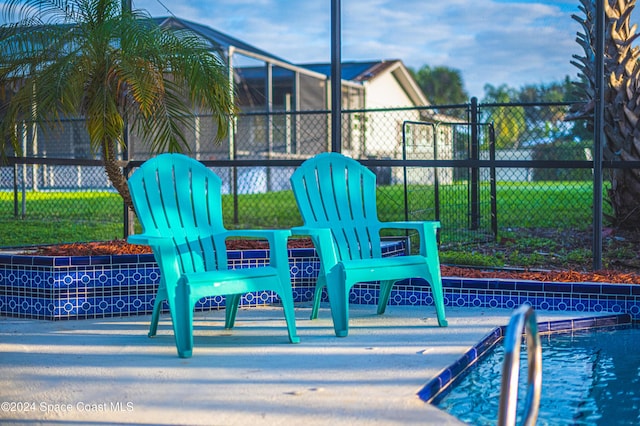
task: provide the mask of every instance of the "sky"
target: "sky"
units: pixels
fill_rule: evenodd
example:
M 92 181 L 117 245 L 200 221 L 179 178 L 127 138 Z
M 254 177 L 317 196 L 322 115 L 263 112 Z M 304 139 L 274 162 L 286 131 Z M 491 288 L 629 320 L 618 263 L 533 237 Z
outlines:
M 584 16 L 579 9 L 580 0 L 341 0 L 341 52 L 343 61 L 360 61 L 401 59 L 406 66 L 416 70 L 426 65 L 431 67 L 444 66 L 460 71 L 467 94 L 483 99 L 485 83 L 497 87 L 504 84 L 517 89 L 528 84 L 546 84 L 563 80 L 567 76 L 576 80 L 578 69 L 570 63 L 574 55 L 583 55 L 575 35 L 582 28 L 570 15 Z M 174 16 L 209 26 L 295 64 L 331 62 L 331 0 L 132 0 L 133 8 L 146 10 L 153 16 Z
M 580 0 L 341 0 L 342 61 L 400 59 L 407 66 L 416 70 L 425 66 L 445 66 L 460 71 L 467 94 L 483 99 L 485 83 L 497 87 L 503 84 L 518 89 L 527 84 L 541 84 L 561 81 L 566 76 L 577 79 L 577 68 L 570 62 L 574 54 L 583 55 L 575 39 L 581 27 L 570 15 L 584 16 L 579 10 Z M 170 15 L 204 24 L 296 64 L 331 61 L 331 0 L 132 0 L 134 8 L 146 9 L 153 17 Z

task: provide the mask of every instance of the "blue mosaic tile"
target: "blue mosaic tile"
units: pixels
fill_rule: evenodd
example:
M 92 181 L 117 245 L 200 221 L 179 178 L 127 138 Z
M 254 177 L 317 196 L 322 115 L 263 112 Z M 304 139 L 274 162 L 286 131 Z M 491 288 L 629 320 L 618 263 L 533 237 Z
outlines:
M 455 288 L 459 289 L 463 287 L 463 282 L 469 281 L 457 278 L 442 277 L 443 286 L 445 286 L 449 288 Z
M 599 327 L 611 326 L 615 326 L 620 324 L 618 318 L 611 316 L 607 316 L 609 317 L 596 318 L 596 325 Z
M 32 265 L 33 259 L 32 257 L 26 256 L 12 256 L 12 257 L 11 261 L 13 265 Z
M 547 294 L 555 292 L 562 293 L 562 292 L 571 291 L 572 287 L 571 285 L 567 285 L 562 283 L 544 283 L 543 286 L 543 290 L 545 294 Z
M 113 256 L 91 256 L 90 259 L 90 265 L 94 266 L 105 265 L 110 265 L 114 263 L 112 257 Z
M 411 278 L 413 279 L 408 279 L 402 280 L 396 283 L 395 286 L 405 286 L 409 285 L 413 287 L 424 288 L 430 288 L 430 286 L 429 282 L 421 278 Z
M 465 280 L 464 284 L 464 288 L 469 289 L 482 289 L 480 290 L 488 289 L 489 285 L 488 286 L 488 281 L 485 279 L 479 279 L 473 278 L 471 279 Z
M 438 394 L 443 390 L 443 386 L 441 382 L 439 377 L 435 380 L 431 381 L 421 389 L 417 394 L 419 398 L 423 401 L 429 402 Z
M 32 259 L 32 265 L 37 266 L 51 266 L 53 263 L 53 258 L 44 256 L 33 256 Z
M 0 315 L 7 315 L 51 319 L 91 316 L 134 315 L 140 313 L 150 313 L 160 276 L 152 254 L 118 256 L 58 257 L 0 255 Z M 640 320 L 640 285 L 617 285 L 594 283 L 542 283 L 531 281 L 468 279 L 446 276 L 443 280 L 445 306 L 475 306 L 513 309 L 526 302 L 537 309 L 588 312 L 613 312 L 628 313 L 636 321 Z M 313 299 L 315 282 L 319 269 L 319 263 L 312 248 L 290 250 L 290 268 L 295 302 L 307 302 Z M 423 279 L 404 280 L 394 286 L 389 303 L 393 305 L 433 305 L 433 299 L 430 286 Z M 350 295 L 351 303 L 377 304 L 378 288 L 376 284 L 367 283 L 354 286 Z M 231 261 L 231 267 L 244 267 L 267 264 L 266 250 L 253 250 L 251 254 L 259 257 L 251 259 L 246 252 Z M 251 306 L 278 302 L 277 296 L 269 293 L 245 298 L 240 302 Z M 225 305 L 223 300 L 202 302 L 202 309 L 217 309 Z M 387 243 L 386 252 L 400 255 L 404 250 Z M 328 300 L 324 291 L 323 300 Z
M 499 281 L 492 281 L 488 282 L 488 284 L 487 289 L 492 290 L 510 290 L 512 291 L 516 289 L 516 284 L 514 281 L 510 280 L 503 280 Z M 466 283 L 465 286 L 466 288 Z
M 566 320 L 562 321 L 559 321 L 553 322 L 549 324 L 548 332 L 557 332 L 562 331 L 571 330 L 574 324 L 573 320 Z
M 53 261 L 53 266 L 57 267 L 70 266 L 72 261 L 71 257 L 59 256 L 61 257 L 52 257 Z
M 631 295 L 631 287 L 628 285 L 609 284 L 607 291 L 608 294 Z
M 311 258 L 316 257 L 316 254 L 315 249 L 311 248 L 298 248 L 290 250 L 290 257 L 293 256 L 300 258 Z
M 77 266 L 86 266 L 91 264 L 91 256 L 73 256 L 70 260 L 70 265 Z M 120 258 L 129 257 L 127 256 L 117 256 Z
M 490 349 L 499 341 L 503 334 L 503 328 L 496 328 L 480 342 L 468 351 L 458 360 L 453 364 L 447 368 L 439 375 L 434 379 L 427 383 L 418 393 L 419 398 L 426 402 L 430 402 L 437 396 L 441 394 L 458 379 L 462 376 L 467 369 L 474 364 Z
M 601 292 L 601 285 L 599 284 L 583 283 L 577 283 L 572 285 L 572 291 L 575 293 L 598 294 Z
M 418 393 L 418 397 L 423 401 L 437 404 L 438 399 L 445 395 L 448 388 L 459 378 L 463 376 L 465 371 L 474 364 L 491 348 L 500 341 L 506 331 L 506 326 L 497 328 L 452 365 L 426 384 Z M 618 315 L 612 315 L 605 317 L 595 317 L 576 320 L 567 320 L 548 322 L 542 322 L 538 324 L 538 329 L 540 333 L 556 332 L 564 332 L 582 329 L 588 327 L 603 327 L 625 325 L 631 324 L 632 318 L 629 314 L 622 314 Z
M 111 258 L 111 263 L 115 265 L 120 264 L 134 264 L 138 263 L 139 259 L 139 255 L 120 255 L 116 256 L 110 256 Z
M 515 287 L 517 291 L 523 292 L 530 291 L 542 291 L 541 284 L 543 285 L 545 284 L 531 281 L 520 281 L 515 283 Z

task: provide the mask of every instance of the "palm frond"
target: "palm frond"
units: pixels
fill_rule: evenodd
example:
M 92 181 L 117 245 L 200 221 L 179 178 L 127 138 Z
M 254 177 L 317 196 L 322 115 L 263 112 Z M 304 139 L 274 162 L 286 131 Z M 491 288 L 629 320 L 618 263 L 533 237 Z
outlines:
M 5 152 L 5 144 L 8 140 L 17 152 L 20 147 L 19 128 L 25 121 L 54 124 L 67 116 L 84 116 L 92 148 L 101 150 L 104 156 L 115 155 L 115 145 L 122 142 L 126 119 L 133 123 L 132 130 L 138 133 L 154 152 L 189 150 L 186 134 L 195 132 L 194 109 L 209 112 L 217 129 L 216 141 L 225 137 L 230 119 L 235 112 L 226 66 L 204 41 L 189 31 L 160 28 L 145 11 L 136 10 L 123 12 L 121 0 L 8 0 L 2 8 L 7 24 L 0 26 L 0 116 L 0 151 Z M 117 167 L 107 167 L 107 173 L 114 184 L 124 181 L 113 174 Z M 126 198 L 126 183 L 116 189 Z

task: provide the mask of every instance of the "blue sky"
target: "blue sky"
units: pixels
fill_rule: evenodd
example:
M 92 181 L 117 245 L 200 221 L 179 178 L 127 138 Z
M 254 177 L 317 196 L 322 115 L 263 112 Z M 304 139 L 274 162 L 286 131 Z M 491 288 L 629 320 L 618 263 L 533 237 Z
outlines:
M 504 84 L 517 88 L 527 84 L 539 84 L 562 80 L 567 75 L 575 79 L 578 70 L 570 63 L 573 54 L 583 54 L 575 40 L 580 27 L 571 17 L 571 13 L 580 15 L 580 0 L 342 0 L 342 61 L 357 60 L 400 59 L 409 67 L 419 70 L 423 65 L 436 66 L 443 65 L 461 71 L 468 94 L 482 98 L 485 84 L 497 86 Z M 206 25 L 295 63 L 329 62 L 331 57 L 330 36 L 330 0 L 132 0 L 134 8 L 145 9 L 154 16 L 174 15 Z
M 461 71 L 468 94 L 482 98 L 486 82 L 495 86 L 503 84 L 518 88 L 526 84 L 548 83 L 561 80 L 567 75 L 574 79 L 578 70 L 570 63 L 573 54 L 582 54 L 575 38 L 580 26 L 571 18 L 571 14 L 579 14 L 579 0 L 445 0 L 342 0 L 342 60 L 401 59 L 407 66 L 417 69 L 425 65 L 433 66 L 444 65 Z M 330 0 L 205 0 L 133 0 L 134 7 L 146 9 L 155 17 L 169 14 L 163 4 L 176 16 L 205 24 L 295 63 L 329 62 L 331 57 L 330 36 Z

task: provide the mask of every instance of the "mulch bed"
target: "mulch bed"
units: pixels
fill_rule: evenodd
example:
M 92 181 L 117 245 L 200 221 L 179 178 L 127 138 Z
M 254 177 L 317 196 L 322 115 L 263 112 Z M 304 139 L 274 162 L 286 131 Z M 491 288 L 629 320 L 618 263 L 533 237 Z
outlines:
M 640 284 L 640 275 L 637 274 L 611 270 L 604 270 L 592 272 L 562 271 L 506 271 L 502 270 L 490 271 L 477 269 L 448 266 L 442 265 L 441 270 L 443 276 L 452 277 L 475 278 L 499 278 L 523 280 L 530 280 L 542 282 L 586 282 L 607 283 L 630 284 Z
M 490 271 L 472 268 L 466 268 L 442 265 L 441 267 L 442 275 L 448 277 L 475 278 L 497 278 L 540 281 L 545 282 L 589 282 L 635 284 L 640 284 L 640 274 L 609 270 L 591 272 L 563 271 L 530 271 L 496 270 Z M 79 256 L 102 255 L 137 254 L 151 253 L 150 248 L 146 246 L 128 244 L 125 240 L 112 240 L 114 241 L 64 244 L 38 247 L 24 254 L 48 256 Z M 268 247 L 266 242 L 251 240 L 228 240 L 227 245 L 229 250 L 260 249 Z M 289 248 L 304 248 L 313 247 L 311 240 L 304 238 L 290 239 L 288 243 Z

